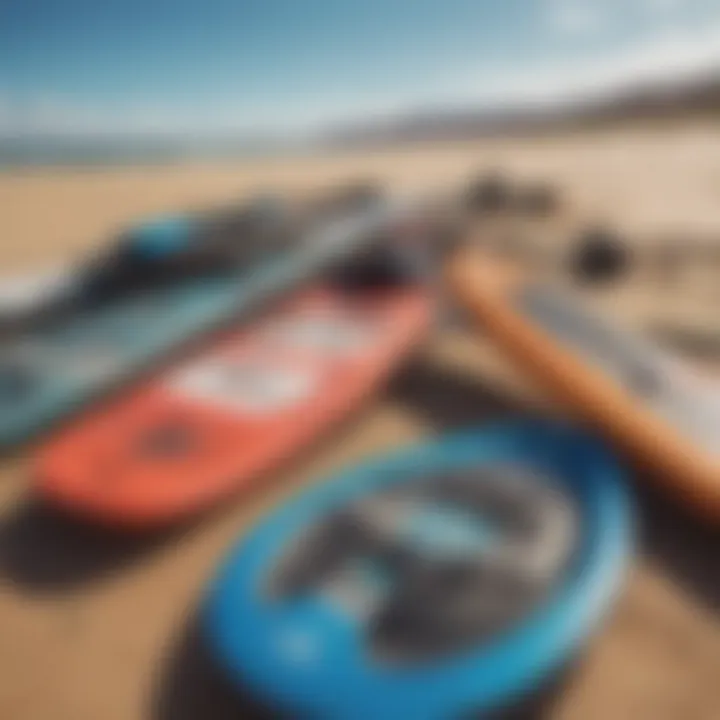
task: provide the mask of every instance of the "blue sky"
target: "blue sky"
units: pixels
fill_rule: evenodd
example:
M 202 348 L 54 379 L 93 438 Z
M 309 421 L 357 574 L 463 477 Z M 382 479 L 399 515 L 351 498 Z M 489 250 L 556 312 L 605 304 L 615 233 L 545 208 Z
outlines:
M 73 133 L 153 131 L 202 134 L 239 130 L 292 132 L 335 122 L 438 105 L 552 103 L 580 93 L 597 92 L 639 79 L 674 76 L 720 66 L 720 0 L 0 0 L 0 134 L 47 132 Z

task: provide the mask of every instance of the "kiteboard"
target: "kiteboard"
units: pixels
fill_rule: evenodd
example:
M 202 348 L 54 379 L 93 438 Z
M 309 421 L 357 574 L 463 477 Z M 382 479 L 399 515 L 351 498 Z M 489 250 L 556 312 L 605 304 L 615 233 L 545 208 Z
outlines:
M 622 584 L 632 542 L 630 503 L 620 467 L 602 442 L 560 424 L 524 419 L 435 440 L 376 459 L 311 488 L 264 518 L 231 550 L 208 591 L 201 623 L 209 647 L 227 676 L 267 708 L 283 716 L 351 720 L 405 718 L 436 720 L 493 712 L 540 688 L 577 655 L 610 608 Z
M 345 279 L 314 285 L 247 325 L 212 343 L 195 357 L 159 375 L 130 394 L 87 415 L 63 431 L 40 452 L 37 470 L 40 491 L 45 500 L 78 516 L 127 529 L 148 529 L 182 520 L 251 485 L 334 426 L 363 402 L 416 346 L 430 326 L 433 300 L 428 290 L 416 282 L 351 284 Z

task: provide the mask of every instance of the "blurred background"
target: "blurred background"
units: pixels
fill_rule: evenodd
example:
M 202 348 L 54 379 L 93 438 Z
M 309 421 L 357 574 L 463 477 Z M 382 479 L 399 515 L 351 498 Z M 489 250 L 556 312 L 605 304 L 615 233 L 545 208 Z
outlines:
M 602 285 L 597 301 L 716 372 L 720 365 L 720 7 L 717 0 L 248 0 L 0 0 L 0 275 L 35 272 L 73 260 L 146 215 L 222 203 L 270 189 L 293 194 L 365 177 L 402 189 L 454 187 L 476 176 L 492 177 L 511 187 L 541 186 L 555 198 L 551 212 L 489 211 L 488 232 L 536 268 L 573 271 L 572 254 L 592 232 L 601 232 L 635 260 Z M 170 543 L 127 547 L 22 517 L 26 457 L 13 457 L 0 466 L 0 717 L 18 719 L 238 718 L 236 706 L 205 675 L 184 625 L 217 558 L 242 526 L 280 495 L 283 485 Z M 643 498 L 642 548 L 646 551 L 616 617 L 551 716 L 566 718 L 716 718 L 720 716 L 717 552 L 720 542 L 661 500 Z M 429 351 L 435 370 L 417 368 L 332 448 L 291 476 L 295 482 L 431 430 L 481 420 L 501 410 L 524 410 L 545 402 L 479 341 L 452 332 L 435 340 Z
M 617 213 L 630 225 L 649 230 L 713 230 L 714 126 L 720 101 L 720 10 L 715 0 L 508 0 L 502 3 L 464 0 L 400 0 L 357 3 L 316 0 L 302 5 L 291 0 L 252 1 L 107 2 L 35 0 L 31 2 L 4 2 L 0 8 L 0 160 L 6 240 L 36 232 L 25 215 L 57 218 L 59 204 L 73 212 L 77 185 L 60 181 L 57 168 L 124 167 L 118 176 L 101 175 L 101 183 L 121 183 L 113 197 L 120 207 L 137 178 L 143 207 L 123 206 L 114 215 L 147 211 L 205 194 L 241 192 L 246 184 L 307 182 L 309 173 L 365 172 L 418 182 L 444 179 L 483 164 L 563 182 L 590 214 Z M 12 184 L 13 176 L 31 174 L 38 181 L 43 167 L 53 167 L 64 196 L 60 204 L 42 195 L 26 196 Z M 100 231 L 103 221 L 67 234 L 79 239 Z M 10 251 L 5 262 L 21 262 L 28 249 Z M 28 205 L 42 203 L 42 213 L 28 212 Z M 96 211 L 93 194 L 81 204 Z M 187 181 L 188 167 L 203 174 Z M 130 168 L 144 169 L 135 178 Z
M 509 0 L 503 3 L 429 0 L 354 3 L 317 0 L 301 5 L 290 0 L 234 3 L 227 0 L 143 3 L 138 0 L 97 4 L 82 0 L 36 0 L 30 3 L 4 2 L 2 9 L 1 103 L 2 157 L 4 165 L 60 163 L 165 162 L 325 149 L 331 147 L 429 140 L 459 140 L 511 131 L 575 130 L 612 122 L 710 117 L 717 108 L 717 65 L 720 58 L 717 3 L 707 0 Z

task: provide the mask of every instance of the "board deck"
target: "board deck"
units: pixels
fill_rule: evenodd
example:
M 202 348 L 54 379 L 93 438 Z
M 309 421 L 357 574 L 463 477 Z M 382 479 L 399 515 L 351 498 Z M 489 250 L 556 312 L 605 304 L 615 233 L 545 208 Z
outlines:
M 432 312 L 430 292 L 416 285 L 390 290 L 351 292 L 321 286 L 306 292 L 244 329 L 237 330 L 194 359 L 156 378 L 133 394 L 94 413 L 64 431 L 41 452 L 38 464 L 39 489 L 45 499 L 78 514 L 113 525 L 144 528 L 176 521 L 217 503 L 220 499 L 251 484 L 257 478 L 308 444 L 358 406 L 402 360 L 429 328 Z
M 391 209 L 382 203 L 377 208 L 332 221 L 300 235 L 295 247 L 276 253 L 260 263 L 236 272 L 188 280 L 172 285 L 146 290 L 83 314 L 75 314 L 41 328 L 29 330 L 3 339 L 0 349 L 0 448 L 12 447 L 129 380 L 147 365 L 198 335 L 230 321 L 239 314 L 321 271 L 324 266 L 345 257 L 369 238 L 379 225 L 386 222 Z
M 614 602 L 624 579 L 632 545 L 631 510 L 622 471 L 604 443 L 573 428 L 554 423 L 522 420 L 462 432 L 405 448 L 352 467 L 304 491 L 263 518 L 230 549 L 207 593 L 202 615 L 205 637 L 226 677 L 259 702 L 270 715 L 348 720 L 411 718 L 420 720 L 506 716 L 507 706 L 544 686 L 571 658 L 577 657 Z
M 675 491 L 712 520 L 720 518 L 720 384 L 700 374 L 669 353 L 583 308 L 577 297 L 534 282 L 513 267 L 468 250 L 455 258 L 449 268 L 449 279 L 458 298 L 471 310 L 482 326 L 523 369 L 572 410 L 606 434 L 668 488 Z

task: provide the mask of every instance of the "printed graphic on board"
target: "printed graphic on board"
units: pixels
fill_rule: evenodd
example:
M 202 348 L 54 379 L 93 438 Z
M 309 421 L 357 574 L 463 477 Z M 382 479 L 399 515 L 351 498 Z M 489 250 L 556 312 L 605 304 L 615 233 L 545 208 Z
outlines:
M 279 411 L 301 402 L 311 395 L 317 386 L 318 380 L 315 373 L 308 368 L 292 367 L 275 364 L 266 357 L 224 357 L 211 360 L 190 367 L 176 375 L 171 382 L 172 389 L 187 396 L 239 412 L 255 414 L 265 414 Z

